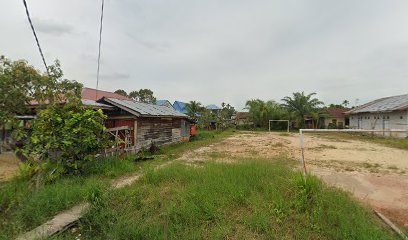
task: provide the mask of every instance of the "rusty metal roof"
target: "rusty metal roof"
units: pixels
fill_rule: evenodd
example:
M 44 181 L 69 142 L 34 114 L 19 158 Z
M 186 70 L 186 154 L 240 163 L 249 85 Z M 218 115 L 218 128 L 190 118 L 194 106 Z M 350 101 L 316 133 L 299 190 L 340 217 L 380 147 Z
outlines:
M 375 100 L 363 105 L 349 111 L 346 113 L 351 114 L 369 112 L 389 112 L 403 110 L 407 110 L 408 108 L 408 94 L 404 94 L 406 95 L 401 95 L 383 98 Z
M 188 116 L 175 110 L 175 109 L 164 106 L 159 106 L 157 105 L 138 102 L 131 100 L 122 100 L 114 98 L 103 98 L 102 101 L 104 101 L 122 109 L 128 112 L 137 116 L 154 117 L 177 117 L 188 118 Z

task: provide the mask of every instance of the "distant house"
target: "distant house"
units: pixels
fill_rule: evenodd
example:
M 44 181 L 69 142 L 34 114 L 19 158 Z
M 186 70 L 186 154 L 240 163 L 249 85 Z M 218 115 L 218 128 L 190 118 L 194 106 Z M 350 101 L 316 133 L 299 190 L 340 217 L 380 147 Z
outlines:
M 173 104 L 173 108 L 177 111 L 181 113 L 187 114 L 188 113 L 187 108 L 187 103 L 179 101 L 175 101 Z
M 250 124 L 250 117 L 249 112 L 237 112 L 235 116 L 235 124 L 238 125 L 243 125 Z
M 173 105 L 169 102 L 171 101 L 165 100 L 157 100 L 156 103 L 156 105 L 161 106 L 165 106 L 171 108 L 175 109 L 174 108 Z
M 360 106 L 350 110 L 345 114 L 348 114 L 350 118 L 350 128 L 359 129 L 382 129 L 386 130 L 393 129 L 403 129 L 408 131 L 408 94 L 404 94 L 406 95 L 401 95 L 382 98 L 372 101 Z M 393 134 L 399 136 L 406 137 L 407 134 Z
M 209 104 L 211 105 L 207 105 L 206 108 L 206 109 L 210 110 L 214 112 L 221 110 L 221 108 L 214 104 Z
M 329 108 L 331 109 L 327 109 L 324 119 L 324 127 L 327 128 L 339 128 L 341 129 L 349 126 L 349 117 L 345 114 L 351 109 L 345 108 Z
M 190 121 L 188 116 L 173 109 L 165 106 L 161 106 L 133 101 L 134 100 L 123 100 L 114 98 L 104 97 L 97 102 L 114 107 L 111 109 L 105 109 L 104 112 L 108 117 L 108 118 L 105 124 L 109 131 L 113 132 L 118 131 L 123 131 L 121 138 L 127 137 L 127 140 L 124 149 L 138 151 L 142 148 L 149 148 L 152 144 L 161 145 L 176 143 L 182 141 L 188 141 L 190 136 Z

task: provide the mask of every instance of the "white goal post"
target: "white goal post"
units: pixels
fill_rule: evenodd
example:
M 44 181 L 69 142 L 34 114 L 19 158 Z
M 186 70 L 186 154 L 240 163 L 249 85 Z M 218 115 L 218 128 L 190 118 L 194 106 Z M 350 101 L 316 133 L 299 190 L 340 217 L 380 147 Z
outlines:
M 271 122 L 287 122 L 287 131 L 289 134 L 290 128 L 290 121 L 288 120 L 269 120 L 269 133 L 271 130 Z
M 304 133 L 307 132 L 358 132 L 362 133 L 367 132 L 372 133 L 377 132 L 381 132 L 383 133 L 388 132 L 393 133 L 391 132 L 407 133 L 408 135 L 408 130 L 400 129 L 380 130 L 376 130 L 356 129 L 299 129 L 300 139 L 301 156 L 300 159 L 301 166 L 303 170 L 304 180 L 306 182 L 307 169 L 306 168 L 304 153 Z

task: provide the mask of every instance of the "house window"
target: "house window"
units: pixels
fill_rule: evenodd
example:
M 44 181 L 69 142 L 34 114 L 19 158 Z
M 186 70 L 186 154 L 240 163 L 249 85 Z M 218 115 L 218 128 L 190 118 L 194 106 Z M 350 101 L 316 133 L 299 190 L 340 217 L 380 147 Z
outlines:
M 400 119 L 403 119 L 403 116 L 400 116 Z
M 387 119 L 390 119 L 389 115 L 388 117 L 387 115 Z
M 370 119 L 370 117 L 367 118 Z

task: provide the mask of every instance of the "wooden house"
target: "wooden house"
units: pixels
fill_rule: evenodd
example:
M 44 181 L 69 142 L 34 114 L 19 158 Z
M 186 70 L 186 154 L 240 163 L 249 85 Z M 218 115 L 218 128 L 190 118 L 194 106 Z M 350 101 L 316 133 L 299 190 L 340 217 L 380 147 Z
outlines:
M 190 127 L 191 123 L 187 115 L 177 111 L 172 107 L 137 102 L 126 97 L 112 92 L 105 91 L 88 88 L 83 88 L 81 95 L 82 104 L 87 107 L 94 109 L 101 109 L 108 117 L 105 123 L 107 130 L 114 136 L 124 141 L 119 146 L 127 151 L 132 151 L 136 152 L 143 148 L 149 148 L 153 143 L 157 145 L 162 145 L 180 142 L 189 140 L 190 136 Z M 37 111 L 38 103 L 32 103 L 30 107 Z M 35 111 L 32 117 L 35 118 Z
M 114 134 L 119 135 L 122 140 L 125 140 L 124 150 L 138 151 L 143 148 L 149 148 L 152 144 L 159 145 L 164 145 L 184 141 L 188 141 L 190 137 L 190 121 L 188 116 L 173 109 L 168 107 L 138 102 L 131 100 L 125 100 L 104 97 L 96 102 L 113 107 L 102 111 L 109 117 L 105 124 L 109 131 L 114 132 Z

